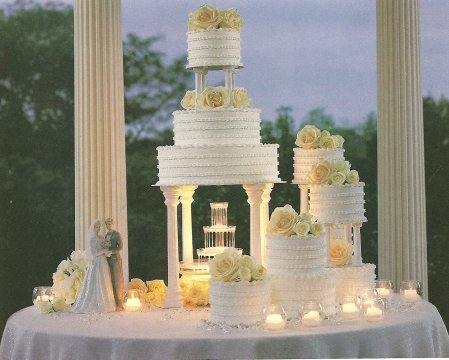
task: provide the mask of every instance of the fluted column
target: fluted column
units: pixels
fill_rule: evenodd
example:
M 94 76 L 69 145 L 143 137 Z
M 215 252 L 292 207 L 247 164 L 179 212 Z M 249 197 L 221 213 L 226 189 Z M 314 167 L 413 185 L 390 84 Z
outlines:
M 168 268 L 167 297 L 164 303 L 164 307 L 169 308 L 178 308 L 182 307 L 182 300 L 179 285 L 179 263 L 178 244 L 177 207 L 179 204 L 179 199 L 181 192 L 181 187 L 177 186 L 164 186 L 160 188 L 165 198 L 165 203 L 167 207 L 167 246 Z
M 391 278 L 397 287 L 401 280 L 414 279 L 423 281 L 424 296 L 427 297 L 427 250 L 426 229 L 423 127 L 420 64 L 420 33 L 419 0 L 377 0 L 377 42 L 378 114 L 378 202 L 379 230 L 379 277 L 384 278 Z
M 125 138 L 124 117 L 124 93 L 121 0 L 76 0 L 74 8 L 75 98 L 75 249 L 85 249 L 88 226 L 92 220 L 97 218 L 103 221 L 110 216 L 115 219 L 117 229 L 122 235 L 124 241 L 122 253 L 125 284 L 128 280 L 127 203 L 126 188 Z
M 262 196 L 260 227 L 261 235 L 260 233 L 261 241 L 261 264 L 266 266 L 266 237 L 267 229 L 269 221 L 269 202 L 271 198 L 270 194 L 273 188 L 273 184 L 271 183 L 264 184 Z
M 264 193 L 266 184 L 246 184 L 242 186 L 245 190 L 248 197 L 247 201 L 250 206 L 250 254 L 255 258 L 256 262 L 260 264 L 263 260 L 262 256 L 261 221 L 261 217 L 263 210 L 262 201 L 262 197 Z
M 198 186 L 182 186 L 180 190 L 180 199 L 182 206 L 182 251 L 183 257 L 182 259 L 184 264 L 193 264 L 193 252 L 192 229 L 192 224 L 191 205 L 193 202 L 193 195 Z
M 361 244 L 361 234 L 360 230 L 361 228 L 361 224 L 359 223 L 354 223 L 353 225 L 352 223 L 353 235 L 353 242 L 354 252 L 352 258 L 352 265 L 355 266 L 362 266 Z
M 309 206 L 308 189 L 308 185 L 304 184 L 300 184 L 302 185 L 298 185 L 298 186 L 300 190 L 300 214 L 307 213 L 309 210 Z

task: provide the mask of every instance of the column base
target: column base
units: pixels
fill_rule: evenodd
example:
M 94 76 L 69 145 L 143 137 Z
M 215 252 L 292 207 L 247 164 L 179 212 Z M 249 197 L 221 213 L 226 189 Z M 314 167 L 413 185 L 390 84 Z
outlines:
M 167 291 L 167 295 L 165 300 L 163 304 L 162 305 L 163 308 L 175 308 L 179 309 L 183 307 L 183 300 L 181 296 L 181 293 L 179 289 L 173 289 L 168 288 Z

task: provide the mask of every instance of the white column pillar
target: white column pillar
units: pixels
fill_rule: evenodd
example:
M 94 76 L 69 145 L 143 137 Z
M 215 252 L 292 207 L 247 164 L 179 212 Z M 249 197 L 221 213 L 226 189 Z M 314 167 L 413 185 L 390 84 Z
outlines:
M 331 266 L 332 268 L 332 263 L 330 254 L 330 250 L 331 230 L 331 224 L 324 224 L 325 229 L 326 231 L 325 238 L 325 242 L 326 262 L 326 266 L 330 268 Z
M 354 252 L 352 258 L 352 265 L 355 266 L 362 266 L 361 245 L 361 235 L 360 231 L 361 225 L 360 223 L 354 223 L 353 225 L 352 223 L 353 233 L 353 240 Z
M 300 185 L 298 185 L 298 186 L 300 190 L 300 214 L 305 213 L 307 213 L 309 210 L 309 206 L 308 189 L 308 185 L 302 184 Z
M 196 68 L 195 70 L 194 68 L 195 76 L 195 88 L 197 96 L 201 94 L 205 88 L 206 86 L 206 79 L 207 69 L 200 68 Z
M 377 25 L 378 129 L 378 204 L 379 226 L 379 277 L 384 278 L 391 278 L 397 287 L 403 279 L 417 279 L 423 282 L 424 297 L 427 297 L 427 256 L 425 187 L 422 102 L 420 67 L 420 33 L 419 0 L 377 0 Z
M 191 205 L 193 202 L 193 195 L 198 186 L 181 186 L 180 189 L 180 199 L 182 206 L 182 253 L 183 255 L 182 260 L 184 264 L 193 264 L 193 252 L 192 229 L 192 224 Z
M 344 224 L 344 238 L 348 243 L 352 244 L 351 233 L 351 224 Z
M 97 218 L 103 221 L 109 217 L 114 218 L 117 229 L 123 236 L 124 243 L 122 251 L 123 269 L 125 284 L 129 279 L 128 271 L 127 212 L 125 142 L 123 62 L 121 0 L 76 0 L 74 6 L 75 99 L 75 249 L 85 249 L 88 228 L 92 220 Z
M 247 201 L 250 205 L 250 252 L 251 256 L 255 257 L 256 263 L 262 263 L 262 256 L 261 225 L 261 215 L 263 210 L 262 203 L 262 197 L 264 193 L 265 189 L 265 184 L 246 184 L 242 186 L 246 192 L 248 197 Z
M 269 202 L 271 198 L 270 195 L 273 187 L 273 183 L 266 183 L 264 187 L 262 195 L 261 214 L 260 224 L 261 234 L 261 264 L 266 266 L 266 236 L 269 219 Z
M 168 289 L 166 299 L 164 303 L 164 307 L 169 308 L 182 308 L 182 299 L 179 286 L 179 263 L 178 244 L 177 207 L 179 203 L 179 199 L 181 192 L 181 188 L 178 186 L 162 186 L 161 189 L 164 195 L 167 208 L 167 245 L 168 267 L 168 280 L 167 285 Z

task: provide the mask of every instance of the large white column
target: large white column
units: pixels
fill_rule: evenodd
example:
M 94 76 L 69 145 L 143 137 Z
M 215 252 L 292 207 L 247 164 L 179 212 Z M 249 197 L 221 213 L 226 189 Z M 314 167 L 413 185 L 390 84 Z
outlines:
M 180 190 L 180 199 L 182 206 L 182 253 L 183 255 L 182 260 L 184 264 L 193 264 L 193 252 L 192 229 L 192 224 L 191 205 L 193 202 L 193 195 L 198 186 L 192 186 L 182 186 Z
M 167 295 L 164 303 L 164 307 L 169 308 L 182 308 L 182 299 L 179 286 L 179 263 L 178 244 L 177 207 L 180 201 L 179 198 L 181 194 L 181 186 L 164 186 L 160 188 L 165 198 L 165 203 L 167 207 L 167 245 L 168 267 Z
M 85 249 L 87 230 L 92 220 L 97 218 L 103 221 L 109 217 L 114 217 L 117 229 L 123 236 L 124 241 L 122 253 L 125 284 L 129 278 L 128 272 L 127 211 L 126 180 L 123 66 L 121 0 L 76 0 L 74 8 L 74 28 L 75 78 L 75 249 Z
M 397 287 L 402 280 L 414 279 L 423 281 L 424 296 L 427 297 L 427 259 L 426 216 L 422 104 L 420 66 L 420 33 L 419 0 L 377 0 L 378 123 L 378 204 L 379 226 L 379 277 L 384 278 L 391 278 Z

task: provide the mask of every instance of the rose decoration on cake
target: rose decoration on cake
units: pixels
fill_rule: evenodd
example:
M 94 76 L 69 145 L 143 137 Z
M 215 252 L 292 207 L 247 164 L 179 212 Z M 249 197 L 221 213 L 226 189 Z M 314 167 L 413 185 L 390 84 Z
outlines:
M 266 269 L 262 265 L 256 264 L 253 257 L 239 254 L 237 250 L 233 248 L 227 248 L 224 252 L 217 255 L 210 261 L 209 266 L 211 277 L 213 281 L 232 282 L 246 281 L 249 282 L 263 280 L 266 273 Z
M 196 102 L 196 91 L 192 90 L 188 90 L 181 101 L 181 106 L 186 110 L 191 110 L 195 108 Z
M 208 5 L 202 5 L 200 8 L 189 14 L 188 21 L 188 29 L 189 31 L 217 29 L 221 28 L 226 29 L 231 29 L 240 31 L 242 26 L 242 18 L 236 9 L 232 8 L 224 10 L 221 10 Z
M 199 109 L 214 109 L 226 107 L 228 106 L 230 101 L 229 96 L 229 91 L 224 87 L 206 87 L 201 94 L 197 97 L 197 105 Z
M 298 132 L 296 141 L 295 143 L 298 147 L 306 149 L 315 149 L 319 148 L 324 149 L 331 149 L 342 148 L 344 142 L 344 138 L 339 135 L 332 135 L 326 130 L 322 131 L 314 125 L 307 125 Z
M 308 175 L 308 177 L 313 184 L 324 185 L 334 185 L 355 184 L 359 184 L 359 176 L 357 171 L 350 169 L 351 164 L 347 161 L 339 160 L 323 160 L 313 165 L 311 170 Z
M 235 108 L 238 108 L 243 109 L 248 107 L 251 101 L 251 99 L 248 95 L 246 89 L 242 87 L 237 87 L 232 90 L 231 96 L 232 104 Z
M 330 255 L 332 264 L 336 267 L 340 267 L 349 264 L 351 260 L 353 251 L 353 246 L 345 240 L 341 239 L 331 239 L 330 246 Z
M 294 228 L 299 219 L 299 216 L 290 204 L 283 207 L 277 207 L 271 215 L 270 220 L 268 226 L 268 231 L 271 233 L 275 233 L 286 236 L 291 236 L 294 232 Z

